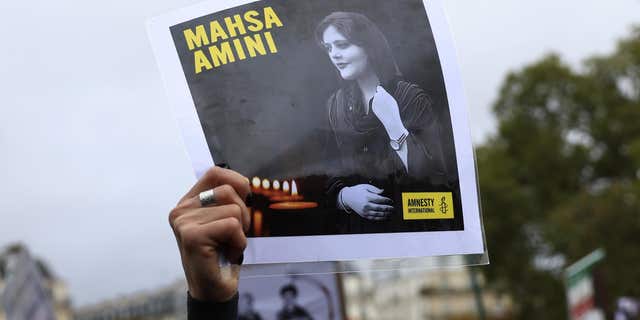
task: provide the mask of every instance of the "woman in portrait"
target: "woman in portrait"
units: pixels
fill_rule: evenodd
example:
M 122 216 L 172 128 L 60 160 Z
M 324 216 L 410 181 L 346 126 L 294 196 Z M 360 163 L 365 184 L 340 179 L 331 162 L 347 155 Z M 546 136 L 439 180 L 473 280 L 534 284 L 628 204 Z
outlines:
M 341 86 L 327 101 L 328 116 L 331 129 L 329 141 L 332 148 L 328 152 L 338 168 L 329 181 L 326 190 L 328 205 L 339 210 L 339 231 L 346 233 L 363 233 L 425 230 L 425 225 L 419 221 L 404 221 L 402 215 L 401 192 L 413 191 L 418 192 L 442 191 L 452 183 L 445 165 L 440 129 L 440 122 L 429 97 L 420 87 L 403 79 L 386 38 L 374 23 L 362 14 L 350 12 L 334 12 L 323 19 L 318 25 L 315 32 L 316 41 L 324 49 L 339 75 Z

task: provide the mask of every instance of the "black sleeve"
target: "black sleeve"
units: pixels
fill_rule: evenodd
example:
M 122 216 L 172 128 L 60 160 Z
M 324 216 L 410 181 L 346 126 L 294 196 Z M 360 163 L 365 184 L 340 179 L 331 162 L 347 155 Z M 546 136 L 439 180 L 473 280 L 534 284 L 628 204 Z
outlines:
M 449 169 L 444 157 L 444 153 L 440 119 L 434 108 L 433 102 L 429 96 L 420 88 L 417 85 L 404 82 L 399 85 L 396 93 L 397 99 L 401 109 L 401 115 L 403 123 L 410 134 L 406 141 L 409 146 L 410 144 L 408 156 L 409 163 L 418 164 L 419 170 L 413 173 L 417 176 L 426 176 L 430 178 L 434 184 L 443 185 L 451 185 L 452 181 L 456 178 Z
M 324 208 L 337 209 L 337 198 L 340 190 L 346 186 L 345 183 L 344 178 L 337 174 L 342 166 L 341 154 L 340 154 L 336 138 L 335 127 L 335 114 L 336 100 L 337 93 L 334 93 L 328 100 L 326 106 L 328 123 L 327 121 L 327 126 L 323 133 L 323 142 L 321 150 L 321 156 L 326 167 L 326 173 L 328 178 L 325 184 L 323 202 Z
M 188 293 L 187 313 L 188 311 L 188 320 L 237 320 L 237 315 L 238 295 L 236 292 L 236 295 L 228 301 L 224 302 L 213 302 L 201 301 L 194 298 Z

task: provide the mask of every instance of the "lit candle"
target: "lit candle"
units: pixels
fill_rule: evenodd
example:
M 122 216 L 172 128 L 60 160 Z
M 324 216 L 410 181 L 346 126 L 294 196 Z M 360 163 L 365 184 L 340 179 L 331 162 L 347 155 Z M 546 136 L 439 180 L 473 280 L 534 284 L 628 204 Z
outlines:
M 270 188 L 270 181 L 267 179 L 263 179 L 262 182 L 262 188 L 266 190 L 269 190 Z
M 295 180 L 291 180 L 291 194 L 288 194 L 289 188 L 289 184 L 286 180 L 283 184 L 283 190 L 285 194 L 283 195 L 275 195 L 268 198 L 272 202 L 298 201 L 305 199 L 304 198 L 303 196 L 298 194 L 297 184 L 296 184 Z
M 252 178 L 252 186 L 257 189 L 258 188 L 260 187 L 261 182 L 260 178 L 256 176 Z
M 262 234 L 262 225 L 263 215 L 261 211 L 257 210 L 256 210 L 253 215 L 253 226 L 254 236 L 261 236 Z
M 277 191 L 280 190 L 280 182 L 278 180 L 274 180 L 272 184 L 273 189 Z

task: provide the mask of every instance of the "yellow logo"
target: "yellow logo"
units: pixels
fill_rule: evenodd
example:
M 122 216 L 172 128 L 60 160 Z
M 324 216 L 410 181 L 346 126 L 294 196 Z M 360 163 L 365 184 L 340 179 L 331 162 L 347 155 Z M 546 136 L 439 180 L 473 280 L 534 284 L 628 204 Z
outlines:
M 403 216 L 404 220 L 439 219 L 453 219 L 454 215 L 452 193 L 450 192 L 407 192 L 402 194 Z

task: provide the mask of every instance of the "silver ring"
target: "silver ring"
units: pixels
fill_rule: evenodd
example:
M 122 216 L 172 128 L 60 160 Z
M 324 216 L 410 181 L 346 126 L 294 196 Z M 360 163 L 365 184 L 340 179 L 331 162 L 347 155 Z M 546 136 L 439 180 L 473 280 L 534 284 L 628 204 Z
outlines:
M 212 189 L 201 192 L 199 195 L 200 202 L 202 207 L 206 207 L 208 206 L 215 205 L 216 202 L 214 190 Z

